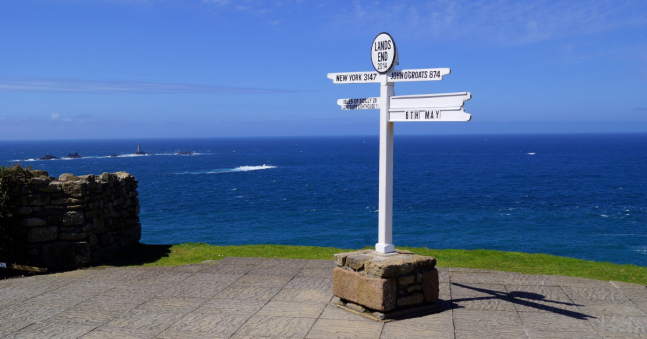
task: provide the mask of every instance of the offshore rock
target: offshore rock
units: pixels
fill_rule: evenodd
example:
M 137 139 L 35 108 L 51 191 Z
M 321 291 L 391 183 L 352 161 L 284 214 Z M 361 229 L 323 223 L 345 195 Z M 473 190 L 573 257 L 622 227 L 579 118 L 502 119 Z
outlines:
M 78 152 L 74 152 L 73 154 L 69 154 L 64 158 L 71 159 L 76 159 L 83 158 L 83 156 L 79 155 Z
M 50 154 L 47 154 L 39 158 L 37 159 L 39 160 L 48 160 L 59 159 L 59 158 Z

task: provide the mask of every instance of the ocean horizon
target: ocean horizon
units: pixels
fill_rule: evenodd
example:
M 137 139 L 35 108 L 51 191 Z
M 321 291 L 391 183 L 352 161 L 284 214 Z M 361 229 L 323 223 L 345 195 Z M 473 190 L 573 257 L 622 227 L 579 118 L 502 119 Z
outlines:
M 396 246 L 469 249 L 488 249 L 550 254 L 599 261 L 647 266 L 647 133 L 631 134 L 432 135 L 420 136 L 394 136 L 394 184 L 393 239 Z M 201 242 L 217 245 L 266 244 L 304 245 L 355 248 L 373 246 L 377 242 L 378 136 L 336 136 L 332 137 L 269 137 L 259 138 L 72 140 L 46 141 L 0 141 L 0 165 L 9 166 L 15 163 L 46 171 L 55 178 L 64 173 L 79 175 L 123 171 L 130 173 L 139 181 L 142 233 L 142 244 L 166 244 Z M 79 159 L 37 160 L 48 153 L 61 158 L 75 152 L 84 157 Z M 134 156 L 139 141 L 147 155 Z M 191 151 L 194 155 L 177 155 Z

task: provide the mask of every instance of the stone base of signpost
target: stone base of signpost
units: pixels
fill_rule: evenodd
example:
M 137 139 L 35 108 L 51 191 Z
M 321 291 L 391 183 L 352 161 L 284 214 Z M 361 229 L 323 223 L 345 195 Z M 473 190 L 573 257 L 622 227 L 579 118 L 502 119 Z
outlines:
M 394 253 L 384 254 L 371 250 L 362 250 L 353 252 L 341 253 L 334 255 L 337 266 L 333 272 L 333 294 L 340 299 L 338 306 L 375 319 L 382 320 L 411 316 L 421 313 L 428 313 L 437 310 L 435 303 L 438 299 L 439 291 L 438 272 L 435 268 L 436 258 L 418 255 L 406 250 L 398 250 Z

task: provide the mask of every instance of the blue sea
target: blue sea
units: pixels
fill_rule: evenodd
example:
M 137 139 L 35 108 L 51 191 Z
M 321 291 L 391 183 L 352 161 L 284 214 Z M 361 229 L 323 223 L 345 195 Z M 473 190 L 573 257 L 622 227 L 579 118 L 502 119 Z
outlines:
M 434 248 L 489 249 L 542 253 L 599 261 L 647 266 L 647 134 L 601 134 L 597 135 L 543 135 L 395 136 L 393 241 L 396 245 Z M 149 244 L 201 242 L 217 245 L 257 244 L 309 245 L 354 248 L 375 245 L 377 239 L 378 165 L 378 136 L 350 137 L 128 140 L 0 142 L 0 163 L 7 166 L 16 163 L 48 171 L 51 176 L 127 171 L 139 180 L 142 232 L 142 242 Z M 84 155 L 84 159 L 38 161 L 34 159 L 49 153 L 61 157 L 74 152 Z M 132 156 L 138 144 L 151 156 Z M 179 151 L 193 151 L 196 155 L 175 155 Z

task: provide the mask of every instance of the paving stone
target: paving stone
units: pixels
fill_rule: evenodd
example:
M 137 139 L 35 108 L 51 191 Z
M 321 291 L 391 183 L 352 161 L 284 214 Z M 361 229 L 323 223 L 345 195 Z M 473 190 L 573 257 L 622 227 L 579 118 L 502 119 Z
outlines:
M 295 288 L 312 289 L 320 289 L 332 291 L 332 278 L 312 278 L 294 277 L 284 288 L 290 288 L 297 289 Z
M 183 332 L 165 331 L 154 338 L 159 339 L 205 339 L 205 333 L 193 332 Z M 207 338 L 212 339 L 223 339 L 230 338 L 229 336 L 225 337 L 214 334 L 210 334 Z
M 439 274 L 439 282 L 442 283 L 448 283 L 450 282 L 449 273 L 449 269 L 445 267 L 436 267 L 437 270 Z
M 58 305 L 67 307 L 71 307 L 82 302 L 92 298 L 96 295 L 77 294 L 70 292 L 63 294 L 55 291 L 53 292 L 49 292 L 40 295 L 29 300 L 29 302 L 36 304 L 41 304 L 45 305 L 49 304 L 54 305 Z
M 1 324 L 19 319 L 28 319 L 34 322 L 40 321 L 57 314 L 65 310 L 64 306 L 51 304 L 43 305 L 28 302 L 26 303 L 14 304 L 1 308 L 0 309 L 0 324 Z
M 103 324 L 115 318 L 124 313 L 123 311 L 94 310 L 90 311 L 81 309 L 74 309 L 70 310 L 67 310 L 40 321 L 45 323 L 70 324 L 86 325 L 95 327 Z
M 459 298 L 478 297 L 500 297 L 507 298 L 508 296 L 507 290 L 504 285 L 500 284 L 468 284 L 450 283 L 451 296 L 455 299 Z
M 17 279 L 21 282 L 15 284 L 14 286 L 23 289 L 28 289 L 48 291 L 54 290 L 69 284 L 78 280 L 61 277 L 47 277 L 49 278 L 33 279 Z M 35 278 L 34 276 L 29 278 Z
M 644 291 L 636 289 L 618 289 L 622 294 L 631 300 L 637 302 L 647 302 L 647 293 Z
M 537 285 L 522 285 L 506 284 L 505 286 L 511 298 L 516 298 L 538 300 L 545 300 L 565 302 L 570 302 L 571 300 L 564 292 L 561 287 L 557 286 Z
M 119 285 L 115 282 L 86 282 L 73 282 L 57 289 L 50 291 L 50 293 L 59 293 L 65 295 L 73 294 L 81 296 L 94 296 L 102 293 L 112 289 Z
M 185 282 L 184 281 L 160 293 L 159 296 L 191 297 L 200 298 L 211 298 L 229 286 L 230 282 L 219 282 L 199 281 Z
M 332 292 L 324 290 L 318 289 L 293 289 L 283 288 L 279 293 L 272 298 L 273 301 L 303 302 L 310 303 L 312 302 L 317 303 L 327 303 L 333 298 Z
M 611 284 L 615 287 L 622 290 L 624 289 L 631 290 L 641 291 L 647 294 L 647 286 L 642 284 L 637 284 L 622 282 L 614 281 L 610 281 L 610 285 Z
M 451 295 L 450 283 L 439 283 L 439 296 L 443 296 L 448 297 Z
M 627 333 L 617 334 L 602 333 L 602 338 L 607 339 L 643 339 L 647 338 L 647 335 L 643 334 L 631 334 Z
M 616 315 L 602 315 L 589 320 L 597 330 L 599 333 L 618 333 L 641 334 L 647 334 L 647 317 L 618 316 Z
M 39 321 L 44 320 L 61 312 L 66 308 L 56 305 L 39 305 L 31 303 L 23 303 L 19 304 L 13 304 L 0 308 L 0 337 L 17 331 Z
M 153 298 L 139 306 L 135 309 L 144 310 L 166 312 L 187 313 L 193 311 L 209 300 L 205 298 L 177 297 L 173 297 L 160 296 Z
M 243 287 L 228 287 L 217 295 L 215 296 L 220 299 L 227 298 L 231 299 L 254 300 L 260 300 L 267 301 L 270 299 L 280 291 L 280 288 L 265 288 Z
M 202 273 L 209 273 L 214 274 L 212 273 L 223 274 L 236 274 L 241 276 L 245 274 L 256 267 L 255 265 L 240 265 L 218 264 L 214 264 L 199 272 Z
M 562 286 L 579 287 L 585 286 L 587 287 L 610 288 L 615 288 L 610 282 L 592 279 L 575 277 L 561 276 L 553 276 L 553 279 L 556 285 Z
M 240 274 L 232 274 L 210 273 L 206 273 L 202 271 L 193 275 L 185 280 L 184 282 L 203 281 L 226 282 L 231 283 L 239 279 L 244 275 Z
M 186 316 L 169 328 L 166 332 L 179 332 L 200 333 L 204 336 L 215 336 L 228 337 L 234 333 L 238 328 L 242 326 L 249 317 L 250 316 L 232 315 L 209 313 L 198 313 L 194 312 Z
M 555 276 L 549 275 L 537 275 L 515 274 L 502 274 L 501 277 L 504 284 L 509 285 L 540 285 L 559 286 L 555 280 Z
M 152 271 L 142 275 L 130 280 L 131 283 L 150 284 L 158 284 L 168 286 L 179 283 L 192 276 L 192 273 L 177 273 L 165 271 L 160 272 Z
M 100 329 L 95 329 L 82 336 L 81 339 L 117 339 L 115 338 L 124 339 L 151 339 L 155 337 L 155 335 L 142 333 L 138 333 L 134 331 L 125 329 L 117 328 L 98 328 Z
M 281 317 L 263 316 L 255 315 L 246 322 L 235 334 L 232 338 L 241 338 L 246 336 L 251 338 L 266 337 L 293 338 L 304 338 L 314 323 L 316 319 L 312 318 L 299 318 Z
M 310 260 L 298 259 L 290 259 L 274 258 L 270 258 L 260 263 L 257 267 L 269 267 L 292 268 L 297 268 L 302 269 Z
M 582 318 L 590 317 L 575 306 L 579 304 L 575 304 L 568 302 L 558 302 L 542 300 L 522 299 L 515 298 L 511 300 L 517 312 L 547 312 Z
M 498 273 L 477 273 L 455 272 L 450 272 L 450 281 L 453 283 L 483 284 L 503 284 L 502 280 Z
M 455 339 L 454 331 L 436 331 L 432 329 L 414 329 L 407 327 L 398 326 L 394 323 L 386 323 L 383 328 L 382 335 L 378 338 L 385 339 L 418 339 L 423 338 L 446 339 Z
M 265 258 L 247 257 L 226 257 L 222 259 L 218 261 L 217 261 L 215 265 L 257 265 L 265 261 L 266 260 Z
M 196 273 L 201 271 L 209 267 L 211 265 L 203 264 L 188 264 L 186 265 L 182 265 L 173 267 L 170 271 L 173 272 L 192 273 Z
M 599 301 L 586 301 L 577 303 L 581 305 L 577 307 L 580 311 L 580 312 L 595 316 L 604 315 L 635 316 L 636 317 L 647 317 L 647 313 L 639 308 L 632 302 L 621 302 Z
M 79 279 L 80 281 L 91 282 L 123 282 L 128 281 L 142 275 L 147 271 L 139 269 L 117 268 L 109 268 L 111 269 L 94 270 L 90 270 L 92 273 L 84 276 Z
M 250 287 L 273 288 L 280 288 L 286 285 L 292 278 L 288 276 L 264 276 L 252 275 L 251 273 L 238 279 L 238 280 L 231 284 L 231 287 Z
M 319 317 L 319 319 L 327 319 L 344 320 L 361 321 L 372 322 L 374 321 L 355 313 L 349 312 L 338 307 L 328 304 L 322 313 Z
M 298 272 L 297 277 L 320 277 L 325 278 L 332 277 L 333 272 L 333 268 L 303 268 L 302 270 Z
M 0 281 L 0 338 L 26 337 L 141 338 L 225 338 L 233 334 L 230 338 L 343 337 L 377 337 L 381 334 L 367 334 L 367 328 L 381 324 L 329 304 L 339 299 L 332 297 L 332 278 L 322 276 L 334 266 L 333 261 L 325 260 L 294 261 L 274 260 L 259 267 L 266 259 L 241 258 L 210 265 L 188 265 L 172 267 L 86 269 L 55 274 Z M 643 285 L 559 276 L 540 276 L 493 271 L 438 268 L 441 299 L 437 303 L 442 312 L 385 323 L 380 338 L 455 338 L 505 338 L 598 339 L 647 339 L 647 288 Z M 482 283 L 496 281 L 497 274 L 500 280 L 497 284 Z M 245 274 L 252 270 L 263 275 Z M 456 279 L 450 284 L 450 274 Z M 332 327 L 325 323 L 341 324 Z M 356 326 L 344 327 L 348 322 Z
M 123 314 L 119 317 L 98 328 L 100 330 L 104 331 L 109 331 L 113 328 L 117 328 L 131 330 L 136 333 L 157 335 L 184 317 L 184 314 L 171 312 L 163 312 L 143 310 L 139 310 L 135 309 Z
M 533 339 L 601 339 L 603 338 L 600 334 L 592 332 L 569 332 L 547 331 L 537 331 L 531 330 L 527 332 L 528 336 Z
M 316 318 L 320 315 L 327 304 L 323 303 L 302 303 L 279 301 L 270 301 L 258 311 L 257 315 L 268 316 L 295 317 Z
M 49 338 L 53 339 L 64 338 L 78 338 L 80 337 L 94 328 L 94 326 L 89 326 L 74 324 L 65 324 L 67 325 L 52 323 L 42 323 L 35 323 L 15 333 L 12 337 L 18 339 L 26 339 L 31 338 L 38 339 Z
M 454 320 L 454 325 L 456 329 L 465 329 L 487 327 L 507 327 L 522 328 L 523 325 L 516 311 L 485 311 L 462 309 L 458 309 L 453 312 Z
M 29 326 L 35 323 L 35 321 L 31 319 L 27 318 L 17 318 L 10 321 L 4 320 L 0 322 L 0 338 L 12 338 L 14 337 L 9 335 Z
M 194 311 L 197 313 L 217 313 L 246 316 L 250 316 L 258 312 L 267 302 L 265 301 L 248 300 L 228 299 L 211 299 Z
M 528 338 L 526 331 L 522 328 L 477 328 L 475 329 L 463 329 L 455 331 L 455 338 L 458 339 L 524 339 Z
M 293 277 L 297 275 L 302 268 L 296 267 L 279 267 L 281 266 L 273 267 L 266 267 L 258 266 L 248 272 L 249 275 L 264 276 L 280 276 Z
M 454 330 L 452 322 L 451 311 L 444 312 L 432 314 L 427 316 L 389 322 L 385 324 L 380 338 L 388 339 L 413 338 L 454 338 Z
M 391 324 L 396 324 L 399 326 L 404 326 L 414 328 L 452 331 L 453 327 L 453 312 L 449 311 L 439 312 L 421 316 L 405 319 L 396 320 Z
M 368 339 L 379 338 L 382 330 L 383 324 L 379 322 L 373 322 L 369 323 L 361 321 L 362 322 L 348 320 L 328 319 L 318 319 L 307 334 L 306 338 L 318 339 L 339 338 L 366 338 Z
M 510 300 L 506 298 L 494 297 L 467 297 L 469 298 L 452 299 L 452 305 L 453 309 L 457 309 L 462 308 L 478 310 L 503 311 L 515 311 L 516 309 L 514 304 Z
M 562 288 L 567 295 L 574 301 L 581 300 L 591 300 L 614 301 L 629 301 L 629 299 L 621 293 L 618 289 L 611 287 L 604 288 L 594 287 L 582 287 L 562 286 Z
M 306 268 L 328 268 L 331 270 L 338 265 L 335 264 L 333 260 L 311 260 L 303 267 Z
M 112 289 L 101 294 L 103 296 L 114 296 L 125 295 L 130 296 L 132 295 L 147 296 L 151 298 L 159 294 L 165 290 L 170 288 L 176 284 L 165 285 L 167 284 L 148 284 L 137 282 L 132 283 L 128 282 Z
M 88 311 L 99 309 L 99 310 L 116 311 L 121 310 L 125 311 L 136 307 L 153 298 L 150 296 L 138 294 L 128 295 L 111 295 L 101 294 L 80 303 L 70 308 L 71 309 L 87 310 Z
M 595 330 L 589 321 L 584 318 L 576 318 L 552 313 L 530 312 L 518 312 L 519 315 L 526 329 L 538 331 L 549 329 L 556 331 L 595 332 Z
M 0 303 L 7 304 L 21 302 L 43 294 L 49 290 L 44 289 L 38 290 L 23 288 L 16 286 L 10 286 L 0 290 Z

